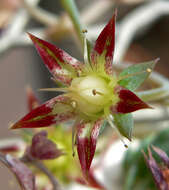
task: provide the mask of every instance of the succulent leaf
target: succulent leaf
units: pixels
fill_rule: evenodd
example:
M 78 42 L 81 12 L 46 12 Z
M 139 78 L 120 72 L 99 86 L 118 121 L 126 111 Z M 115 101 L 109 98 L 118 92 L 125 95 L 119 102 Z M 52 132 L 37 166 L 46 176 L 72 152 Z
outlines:
M 143 152 L 145 160 L 146 160 L 147 165 L 151 171 L 152 174 L 157 187 L 158 187 L 159 190 L 168 190 L 169 188 L 169 187 L 166 181 L 165 180 L 164 176 L 161 169 L 160 168 L 153 157 L 150 149 L 148 149 L 148 153 L 149 157 Z

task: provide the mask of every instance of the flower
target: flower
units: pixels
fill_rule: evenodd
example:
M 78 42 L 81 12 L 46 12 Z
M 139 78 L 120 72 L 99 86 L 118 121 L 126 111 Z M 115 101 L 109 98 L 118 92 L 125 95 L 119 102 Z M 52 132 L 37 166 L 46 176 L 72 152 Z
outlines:
M 48 42 L 38 38 L 31 34 L 29 35 L 45 64 L 53 76 L 53 80 L 63 84 L 62 88 L 45 89 L 43 90 L 60 91 L 65 93 L 50 100 L 33 110 L 11 127 L 12 129 L 23 128 L 32 128 L 45 127 L 64 122 L 70 120 L 74 120 L 73 129 L 73 145 L 76 144 L 77 150 L 83 173 L 87 177 L 94 155 L 96 147 L 96 142 L 101 128 L 105 120 L 113 127 L 112 116 L 114 117 L 114 123 L 117 127 L 116 130 L 118 131 L 124 136 L 131 140 L 131 135 L 133 124 L 132 117 L 130 113 L 137 110 L 150 107 L 137 96 L 133 92 L 149 75 L 157 60 L 130 67 L 121 72 L 119 76 L 116 75 L 112 65 L 114 51 L 115 37 L 115 22 L 116 14 L 114 14 L 99 36 L 95 43 L 94 48 L 91 50 L 90 42 L 84 37 L 84 64 L 72 57 L 62 50 L 56 47 Z
M 25 152 L 25 157 L 31 160 L 34 159 L 44 160 L 53 159 L 57 158 L 63 155 L 64 153 L 58 148 L 54 142 L 47 138 L 47 131 L 44 130 L 37 133 L 33 136 L 31 146 L 28 146 Z

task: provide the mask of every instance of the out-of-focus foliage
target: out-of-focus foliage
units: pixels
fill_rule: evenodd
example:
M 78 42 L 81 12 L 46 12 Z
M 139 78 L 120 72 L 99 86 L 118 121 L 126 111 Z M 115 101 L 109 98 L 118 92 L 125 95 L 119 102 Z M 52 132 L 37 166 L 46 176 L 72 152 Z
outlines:
M 149 136 L 142 141 L 140 143 L 138 147 L 133 149 L 131 148 L 127 151 L 123 164 L 123 168 L 124 190 L 132 190 L 130 189 L 138 190 L 142 190 L 146 189 L 155 190 L 156 188 L 152 175 L 149 169 L 146 165 L 142 151 L 144 151 L 147 155 L 147 147 L 151 146 L 152 145 L 156 146 L 163 150 L 168 154 L 169 154 L 169 145 L 168 141 L 169 137 L 169 128 L 167 128 L 159 133 L 158 135 L 153 135 Z M 154 158 L 159 162 L 160 160 L 156 153 L 152 153 Z

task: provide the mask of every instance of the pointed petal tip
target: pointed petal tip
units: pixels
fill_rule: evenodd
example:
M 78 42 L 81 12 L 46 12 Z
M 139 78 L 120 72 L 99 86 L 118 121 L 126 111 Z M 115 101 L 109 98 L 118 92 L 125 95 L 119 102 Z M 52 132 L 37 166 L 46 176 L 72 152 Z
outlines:
M 34 44 L 35 42 L 36 38 L 38 40 L 41 40 L 39 38 L 32 34 L 28 32 L 27 33 L 29 37 L 32 41 Z
M 28 36 L 32 39 L 34 36 L 34 35 L 28 32 L 26 32 Z
M 120 101 L 117 104 L 116 108 L 115 108 L 117 113 L 129 113 L 142 109 L 153 109 L 152 107 L 147 104 L 147 103 L 142 100 L 135 94 L 131 91 L 122 87 L 119 87 L 117 88 L 118 92 Z M 113 105 L 111 109 L 113 113 L 115 111 L 113 107 Z
M 9 123 L 9 128 L 10 130 L 22 128 L 21 127 L 18 123 L 13 124 L 12 122 L 10 125 Z

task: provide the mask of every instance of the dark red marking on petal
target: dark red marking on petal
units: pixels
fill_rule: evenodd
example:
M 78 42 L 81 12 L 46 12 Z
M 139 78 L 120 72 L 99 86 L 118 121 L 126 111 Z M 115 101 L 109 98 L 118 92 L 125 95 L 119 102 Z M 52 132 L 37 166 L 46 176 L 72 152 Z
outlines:
M 53 111 L 54 107 L 57 106 L 57 103 L 63 103 L 63 105 L 69 101 L 69 98 L 61 95 L 59 96 L 54 98 L 48 101 L 42 105 L 37 108 L 36 108 L 29 113 L 24 117 L 12 126 L 11 129 L 24 128 L 32 128 L 47 127 L 53 124 L 58 124 L 58 123 L 66 121 L 74 117 L 74 113 L 69 110 L 62 113 L 53 113 L 56 111 Z
M 114 113 L 128 113 L 133 112 L 137 110 L 149 108 L 153 108 L 151 107 L 140 99 L 138 96 L 131 91 L 122 87 L 118 86 L 115 91 L 116 91 L 117 94 L 118 92 L 119 99 L 120 99 L 118 103 L 116 104 L 118 105 L 113 106 L 110 108 L 113 114 Z
M 73 75 L 78 75 L 78 70 L 81 68 L 82 64 L 74 58 L 72 57 L 64 51 L 58 48 L 52 44 L 48 42 L 38 38 L 31 34 L 29 34 L 30 37 L 39 53 L 43 60 L 45 64 L 55 79 L 66 85 L 70 85 Z
M 112 74 L 112 64 L 114 51 L 115 45 L 115 25 L 116 15 L 117 13 L 115 11 L 115 13 L 109 22 L 102 31 L 97 39 L 93 50 L 91 54 L 91 59 L 93 63 L 93 64 L 97 65 L 98 64 L 104 64 L 105 70 L 107 74 Z M 97 63 L 97 58 L 102 55 L 105 56 L 105 62 L 103 63 Z
M 85 177 L 88 178 L 89 176 L 89 171 L 95 152 L 97 139 L 99 134 L 100 126 L 101 128 L 102 120 L 100 119 L 93 124 L 91 122 L 91 124 L 83 122 L 78 124 L 77 127 L 77 137 L 76 141 L 78 154 L 82 170 Z

